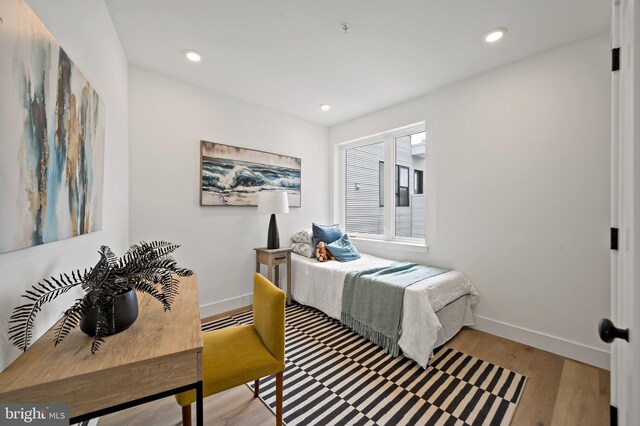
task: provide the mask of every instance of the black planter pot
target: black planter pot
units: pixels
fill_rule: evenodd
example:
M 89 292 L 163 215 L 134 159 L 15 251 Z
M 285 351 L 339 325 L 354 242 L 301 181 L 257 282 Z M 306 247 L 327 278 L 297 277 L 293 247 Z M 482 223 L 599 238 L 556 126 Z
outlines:
M 135 290 L 132 289 L 124 293 L 115 296 L 114 302 L 113 319 L 110 311 L 107 314 L 107 323 L 112 325 L 112 321 L 115 326 L 115 330 L 108 330 L 107 336 L 119 333 L 129 328 L 136 320 L 138 316 L 138 303 Z M 83 332 L 91 337 L 95 336 L 97 316 L 97 308 L 91 308 L 80 321 L 80 327 Z

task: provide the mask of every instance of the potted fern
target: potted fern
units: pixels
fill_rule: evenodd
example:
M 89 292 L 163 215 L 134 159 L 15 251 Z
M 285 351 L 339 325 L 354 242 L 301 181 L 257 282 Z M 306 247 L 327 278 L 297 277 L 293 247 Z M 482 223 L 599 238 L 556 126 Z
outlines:
M 17 347 L 25 351 L 32 337 L 34 321 L 42 306 L 74 288 L 80 286 L 85 293 L 84 297 L 77 299 L 71 307 L 65 311 L 55 330 L 54 344 L 58 345 L 80 323 L 81 330 L 92 337 L 91 353 L 95 354 L 106 337 L 127 329 L 137 319 L 138 309 L 136 291 L 148 294 L 160 302 L 165 311 L 170 309 L 179 289 L 179 282 L 176 276 L 192 276 L 192 270 L 180 268 L 170 254 L 180 246 L 168 242 L 156 241 L 150 243 L 143 242 L 132 245 L 122 257 L 118 258 L 108 246 L 102 246 L 98 251 L 100 258 L 95 266 L 83 272 L 79 270 L 46 279 L 33 286 L 21 296 L 30 302 L 15 308 L 9 322 L 9 340 Z

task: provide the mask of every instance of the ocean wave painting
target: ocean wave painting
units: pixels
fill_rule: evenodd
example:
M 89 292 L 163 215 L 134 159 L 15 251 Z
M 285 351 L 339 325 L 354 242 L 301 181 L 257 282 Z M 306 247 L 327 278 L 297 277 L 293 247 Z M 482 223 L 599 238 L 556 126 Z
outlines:
M 301 159 L 287 156 L 204 141 L 201 141 L 201 206 L 257 206 L 257 193 L 261 191 L 287 191 L 290 207 L 301 207 Z
M 0 127 L 0 253 L 12 251 L 101 230 L 104 156 L 105 106 L 98 94 L 29 6 L 25 0 L 3 0 L 0 4 Z

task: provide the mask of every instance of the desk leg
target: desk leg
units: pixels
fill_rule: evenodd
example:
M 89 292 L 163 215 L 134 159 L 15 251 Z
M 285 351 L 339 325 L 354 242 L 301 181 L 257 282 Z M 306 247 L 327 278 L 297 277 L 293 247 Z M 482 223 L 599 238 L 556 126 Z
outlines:
M 280 266 L 279 264 L 274 266 L 275 272 L 275 283 L 277 287 L 280 287 Z
M 196 387 L 196 426 L 203 426 L 203 382 L 198 380 Z

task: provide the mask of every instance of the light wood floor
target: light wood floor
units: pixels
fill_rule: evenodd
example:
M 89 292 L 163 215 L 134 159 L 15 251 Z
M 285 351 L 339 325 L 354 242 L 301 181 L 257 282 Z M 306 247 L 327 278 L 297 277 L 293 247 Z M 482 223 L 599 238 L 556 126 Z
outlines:
M 511 425 L 603 426 L 609 424 L 609 372 L 547 352 L 465 327 L 454 339 L 446 344 L 450 347 L 525 375 L 529 377 Z M 205 399 L 204 411 L 205 425 L 252 426 L 275 424 L 275 418 L 259 399 L 254 399 L 251 391 L 244 385 Z M 102 417 L 99 426 L 118 425 L 178 425 L 182 422 L 180 408 L 172 397 Z
M 526 375 L 528 379 L 521 399 L 511 425 L 604 426 L 609 425 L 609 407 L 610 403 L 609 372 L 589 365 L 476 330 L 464 328 L 463 330 L 446 345 L 463 352 Z

